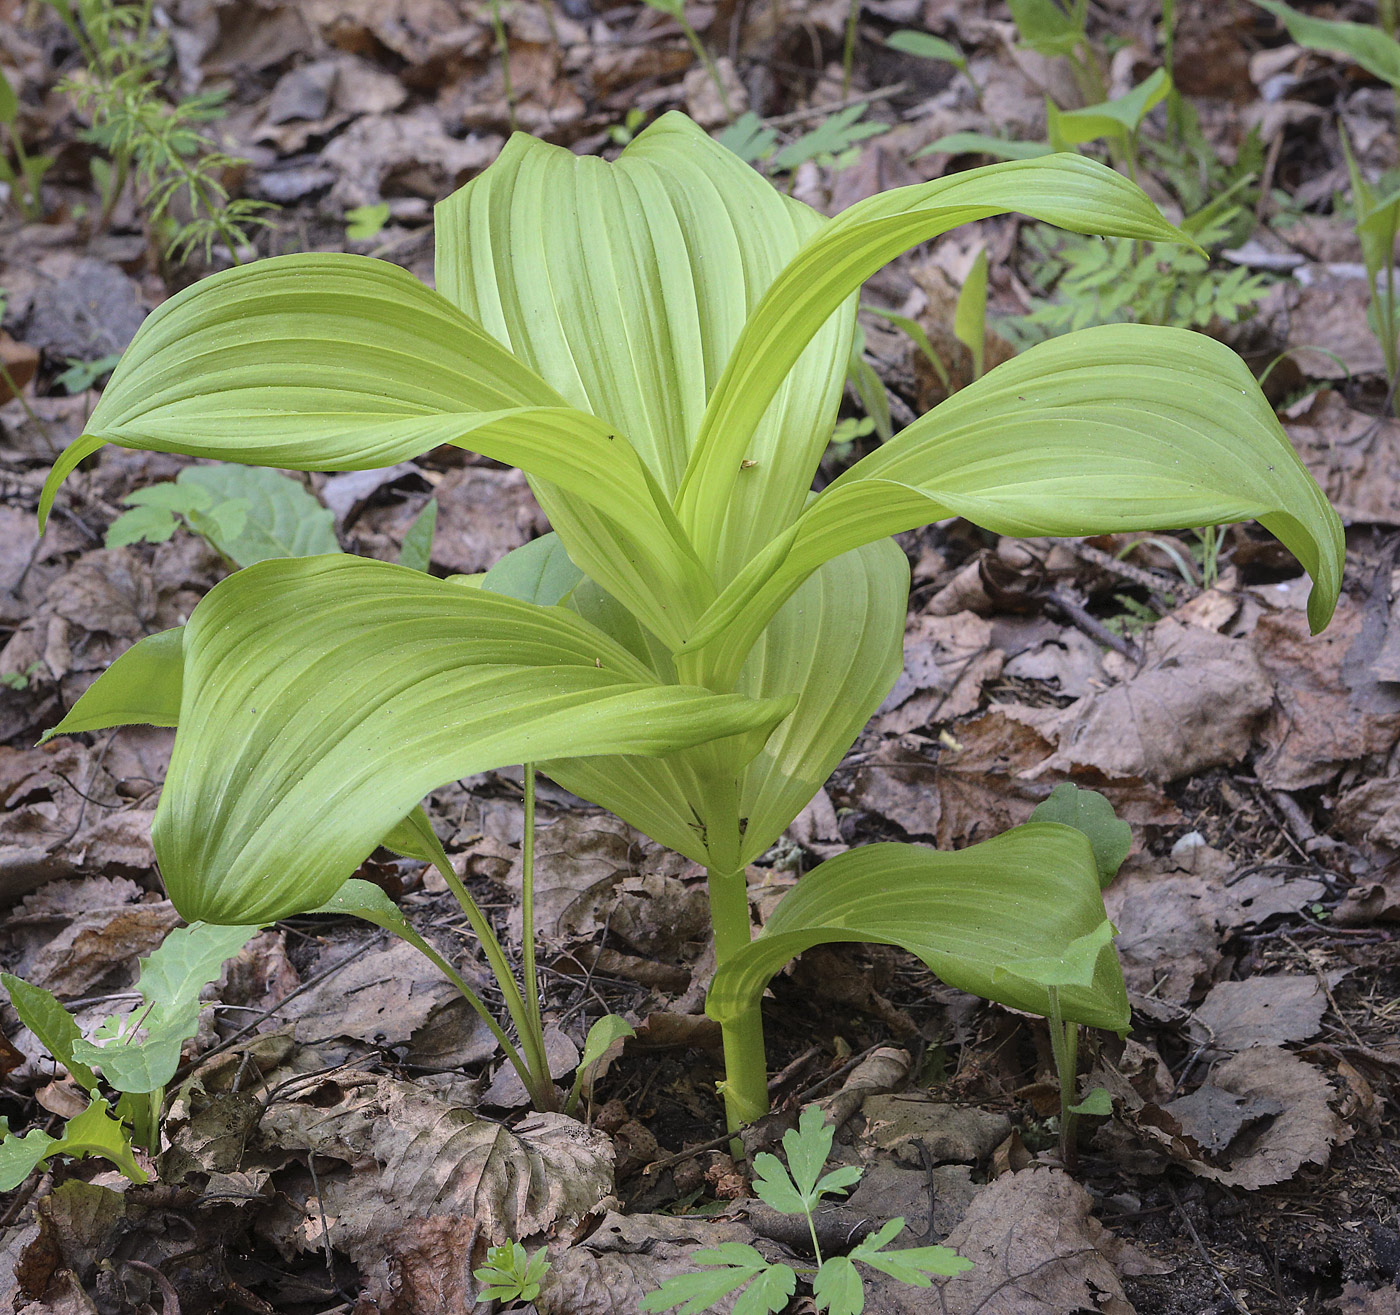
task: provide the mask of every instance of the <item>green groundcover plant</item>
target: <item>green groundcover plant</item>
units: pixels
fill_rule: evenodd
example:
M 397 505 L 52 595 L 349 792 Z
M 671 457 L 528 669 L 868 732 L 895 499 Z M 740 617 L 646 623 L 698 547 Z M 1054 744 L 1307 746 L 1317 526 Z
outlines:
M 438 207 L 436 292 L 393 265 L 350 255 L 295 254 L 216 274 L 170 299 L 140 329 L 79 440 L 58 460 L 42 497 L 43 516 L 67 473 L 106 443 L 286 468 L 339 471 L 388 465 L 447 442 L 525 470 L 556 534 L 516 553 L 507 593 L 343 554 L 258 563 L 219 583 L 180 629 L 142 640 L 107 671 L 57 729 L 75 731 L 140 721 L 179 727 L 152 833 L 166 888 L 186 919 L 253 925 L 322 907 L 429 792 L 466 774 L 524 761 L 707 868 L 718 971 L 707 1008 L 723 1025 L 730 1126 L 754 1119 L 768 1104 L 759 996 L 789 957 L 819 942 L 865 940 L 904 945 L 953 985 L 1066 1022 L 1125 1029 L 1129 1012 L 1089 839 L 1063 822 L 1034 822 L 954 855 L 891 843 L 847 852 L 807 874 L 753 940 L 745 868 L 771 846 L 840 760 L 899 674 L 909 569 L 891 534 L 955 515 L 1005 535 L 1079 535 L 1258 519 L 1292 550 L 1315 580 L 1308 615 L 1320 629 L 1335 607 L 1343 558 L 1342 528 L 1241 360 L 1215 341 L 1178 329 L 1124 323 L 1052 339 L 987 373 L 814 494 L 811 486 L 841 400 L 860 284 L 895 256 L 962 223 L 1013 210 L 1068 229 L 1156 241 L 1183 240 L 1132 182 L 1075 154 L 1011 161 L 870 197 L 830 220 L 784 195 L 681 115 L 667 114 L 610 163 L 515 135 L 496 163 Z

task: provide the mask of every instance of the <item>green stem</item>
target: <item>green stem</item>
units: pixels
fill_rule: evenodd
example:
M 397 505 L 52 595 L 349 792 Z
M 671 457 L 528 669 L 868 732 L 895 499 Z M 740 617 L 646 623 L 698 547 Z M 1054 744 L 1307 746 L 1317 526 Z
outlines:
M 732 121 L 734 116 L 724 83 L 717 66 L 704 46 L 695 30 L 681 12 L 675 16 L 694 52 L 704 68 L 715 88 L 727 121 Z
M 1052 1051 L 1060 1087 L 1060 1146 L 1061 1158 L 1067 1168 L 1073 1169 L 1077 1160 L 1077 1152 L 1074 1135 L 1077 1118 L 1069 1109 L 1075 1102 L 1079 1029 L 1077 1023 L 1064 1020 L 1059 1005 L 1058 987 L 1050 986 L 1048 1019 Z
M 542 1030 L 535 1027 L 535 1016 L 525 1003 L 504 950 L 484 914 L 450 866 L 439 862 L 437 869 L 457 900 L 479 940 L 502 992 L 507 1010 L 517 1030 L 526 1059 L 526 1067 L 533 1076 L 525 1084 L 537 1109 L 552 1110 L 558 1102 L 545 1052 Z
M 860 0 L 850 0 L 845 28 L 842 63 L 842 98 L 849 96 L 852 76 Z
M 522 845 L 522 937 L 523 973 L 526 1002 L 531 1011 L 535 1032 L 543 1036 L 543 1025 L 537 975 L 534 908 L 534 858 L 536 779 L 533 763 L 525 763 L 524 768 L 524 831 Z
M 721 1087 L 725 1105 L 727 1128 L 731 1132 L 763 1116 L 769 1109 L 763 1028 L 760 1008 L 756 1005 L 723 1025 L 722 1034 L 725 1064 L 725 1077 Z M 717 965 L 721 965 L 750 942 L 751 936 L 746 873 L 742 870 L 727 873 L 710 868 L 707 872 L 709 898 Z
M 491 0 L 491 21 L 502 71 L 504 94 L 506 98 L 510 128 L 514 132 L 518 127 L 509 60 L 509 47 L 507 35 L 501 13 L 500 0 Z

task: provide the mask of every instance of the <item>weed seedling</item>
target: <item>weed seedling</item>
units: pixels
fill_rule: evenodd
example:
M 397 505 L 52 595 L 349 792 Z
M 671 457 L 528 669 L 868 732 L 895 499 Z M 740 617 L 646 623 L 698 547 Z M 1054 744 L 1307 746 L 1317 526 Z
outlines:
M 871 1267 L 913 1287 L 931 1287 L 931 1276 L 951 1276 L 972 1268 L 972 1262 L 943 1246 L 886 1250 L 906 1226 L 903 1217 L 893 1218 L 843 1256 L 822 1257 L 813 1213 L 825 1196 L 842 1196 L 863 1176 L 860 1166 L 849 1165 L 823 1173 L 835 1133 L 818 1106 L 804 1108 L 797 1129 L 789 1129 L 782 1138 L 787 1164 L 766 1151 L 754 1156 L 754 1191 L 762 1201 L 783 1214 L 806 1217 L 817 1269 L 801 1276 L 811 1283 L 816 1309 L 829 1315 L 861 1315 L 865 1305 L 864 1283 L 858 1265 Z M 744 1288 L 743 1309 L 754 1313 L 783 1311 L 794 1293 L 799 1275 L 789 1265 L 767 1261 L 753 1246 L 727 1242 L 718 1247 L 698 1250 L 690 1258 L 703 1269 L 670 1278 L 642 1300 L 640 1311 L 653 1312 L 682 1307 L 681 1315 L 693 1315 L 713 1308 L 726 1297 Z
M 490 1248 L 487 1254 L 487 1264 L 475 1270 L 473 1276 L 479 1284 L 486 1285 L 476 1298 L 478 1304 L 485 1301 L 532 1302 L 540 1293 L 542 1281 L 552 1266 L 542 1248 L 530 1257 L 519 1242 L 511 1241 L 502 1245 Z

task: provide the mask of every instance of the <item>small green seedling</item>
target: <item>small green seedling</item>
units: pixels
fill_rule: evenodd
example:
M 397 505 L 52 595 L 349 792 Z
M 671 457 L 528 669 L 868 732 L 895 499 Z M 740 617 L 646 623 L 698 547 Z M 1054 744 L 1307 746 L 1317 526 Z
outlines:
M 9 142 L 16 158 L 13 165 L 5 154 L 0 154 L 0 182 L 10 190 L 10 198 L 26 220 L 34 221 L 43 218 L 43 204 L 40 190 L 43 178 L 53 163 L 53 156 L 31 156 L 25 149 L 19 124 L 19 102 L 13 87 L 0 69 L 0 122 L 8 131 Z
M 37 673 L 43 669 L 44 664 L 42 660 L 34 660 L 22 671 L 13 671 L 0 674 L 0 684 L 11 690 L 20 691 L 27 689 Z
M 906 1227 L 903 1217 L 895 1217 L 845 1255 L 823 1258 L 813 1214 L 825 1196 L 843 1196 L 860 1178 L 864 1170 L 853 1164 L 823 1173 L 835 1134 L 818 1105 L 804 1108 L 797 1128 L 788 1130 L 782 1138 L 787 1164 L 766 1151 L 755 1156 L 753 1187 L 759 1199 L 783 1214 L 806 1217 L 817 1269 L 802 1276 L 810 1282 L 817 1311 L 833 1315 L 861 1315 L 865 1305 L 864 1283 L 857 1264 L 868 1266 L 914 1287 L 931 1287 L 931 1276 L 951 1276 L 972 1268 L 972 1262 L 943 1246 L 885 1249 Z M 755 1248 L 739 1243 L 725 1243 L 718 1247 L 699 1250 L 690 1258 L 705 1269 L 672 1277 L 643 1299 L 639 1310 L 650 1313 L 681 1307 L 681 1315 L 693 1315 L 713 1308 L 727 1296 L 745 1289 L 733 1311 L 775 1315 L 786 1307 L 796 1288 L 798 1274 L 789 1265 L 767 1261 Z
M 672 18 L 680 27 L 692 49 L 713 84 L 727 121 L 732 121 L 734 117 L 724 80 L 716 64 L 685 14 L 685 0 L 644 0 L 648 6 Z
M 166 1087 L 178 1068 L 182 1045 L 198 1031 L 203 987 L 217 979 L 226 960 L 239 952 L 259 928 L 197 924 L 172 931 L 153 953 L 142 961 L 137 987 L 143 1004 L 127 1015 L 110 1016 L 85 1039 L 73 1017 L 49 991 L 2 972 L 0 980 L 21 1020 L 90 1098 L 88 1109 L 70 1121 L 59 1139 L 34 1129 L 21 1138 L 8 1133 L 0 1146 L 0 1191 L 15 1187 L 35 1167 L 54 1156 L 96 1154 L 110 1160 L 136 1183 L 146 1180 L 131 1154 L 132 1142 L 153 1155 L 160 1147 L 160 1122 Z M 104 1086 L 117 1095 L 114 1108 L 100 1092 Z
M 181 523 L 204 538 L 235 566 L 244 567 L 264 560 L 339 552 L 331 513 L 299 481 L 272 470 L 231 465 L 189 466 L 172 482 L 150 485 L 127 496 L 123 502 L 132 508 L 110 525 L 105 541 L 108 549 L 140 541 L 159 543 L 170 539 Z
M 391 209 L 386 201 L 375 204 L 355 207 L 346 211 L 346 236 L 348 241 L 368 241 L 379 235 L 388 221 Z
M 55 384 L 71 396 L 82 393 L 95 386 L 112 371 L 121 359 L 120 354 L 113 354 L 90 361 L 67 357 L 67 368 L 55 378 Z
M 476 1303 L 494 1300 L 532 1302 L 540 1293 L 542 1280 L 552 1267 L 543 1248 L 530 1257 L 519 1242 L 511 1241 L 489 1249 L 486 1264 L 472 1273 L 479 1284 L 486 1285 L 476 1298 Z
M 625 146 L 630 143 L 645 124 L 648 116 L 647 111 L 639 107 L 633 107 L 627 111 L 622 123 L 611 126 L 608 130 L 609 140 L 616 145 Z
M 591 1095 L 596 1065 L 614 1045 L 636 1034 L 635 1030 L 628 1021 L 617 1015 L 608 1014 L 598 1019 L 589 1030 L 577 1068 L 573 1085 L 565 1106 L 565 1112 L 571 1115 L 575 1113 L 586 1081 Z

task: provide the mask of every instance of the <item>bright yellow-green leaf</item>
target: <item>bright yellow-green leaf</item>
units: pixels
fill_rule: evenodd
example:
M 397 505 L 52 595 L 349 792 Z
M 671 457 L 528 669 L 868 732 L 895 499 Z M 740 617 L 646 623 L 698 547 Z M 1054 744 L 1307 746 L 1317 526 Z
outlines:
M 1058 956 L 1070 966 L 1056 984 L 1063 1018 L 1117 1031 L 1127 1029 L 1130 1008 L 1100 894 L 1096 864 L 1088 838 L 1077 829 L 1054 823 L 1032 823 L 954 854 L 902 844 L 877 844 L 846 852 L 812 870 L 780 903 L 760 936 L 720 966 L 708 997 L 707 1013 L 723 1023 L 756 1004 L 771 977 L 794 956 L 820 943 L 866 941 L 897 945 L 915 954 L 945 982 L 989 999 L 1045 1016 L 1050 1011 L 1049 989 L 1038 978 L 1046 959 Z
M 174 727 L 178 722 L 183 680 L 183 627 L 177 627 L 143 638 L 116 659 L 80 697 L 68 714 L 42 737 L 40 744 L 57 735 L 135 724 Z
M 260 923 L 316 907 L 329 898 L 379 842 L 433 789 L 460 776 L 511 763 L 571 754 L 664 753 L 726 735 L 751 756 L 791 705 L 659 684 L 647 669 L 600 631 L 563 609 L 539 607 L 477 589 L 462 589 L 406 568 L 340 555 L 264 562 L 222 581 L 197 607 L 184 632 L 184 692 L 175 747 L 152 833 L 167 889 L 183 917 L 221 923 Z

